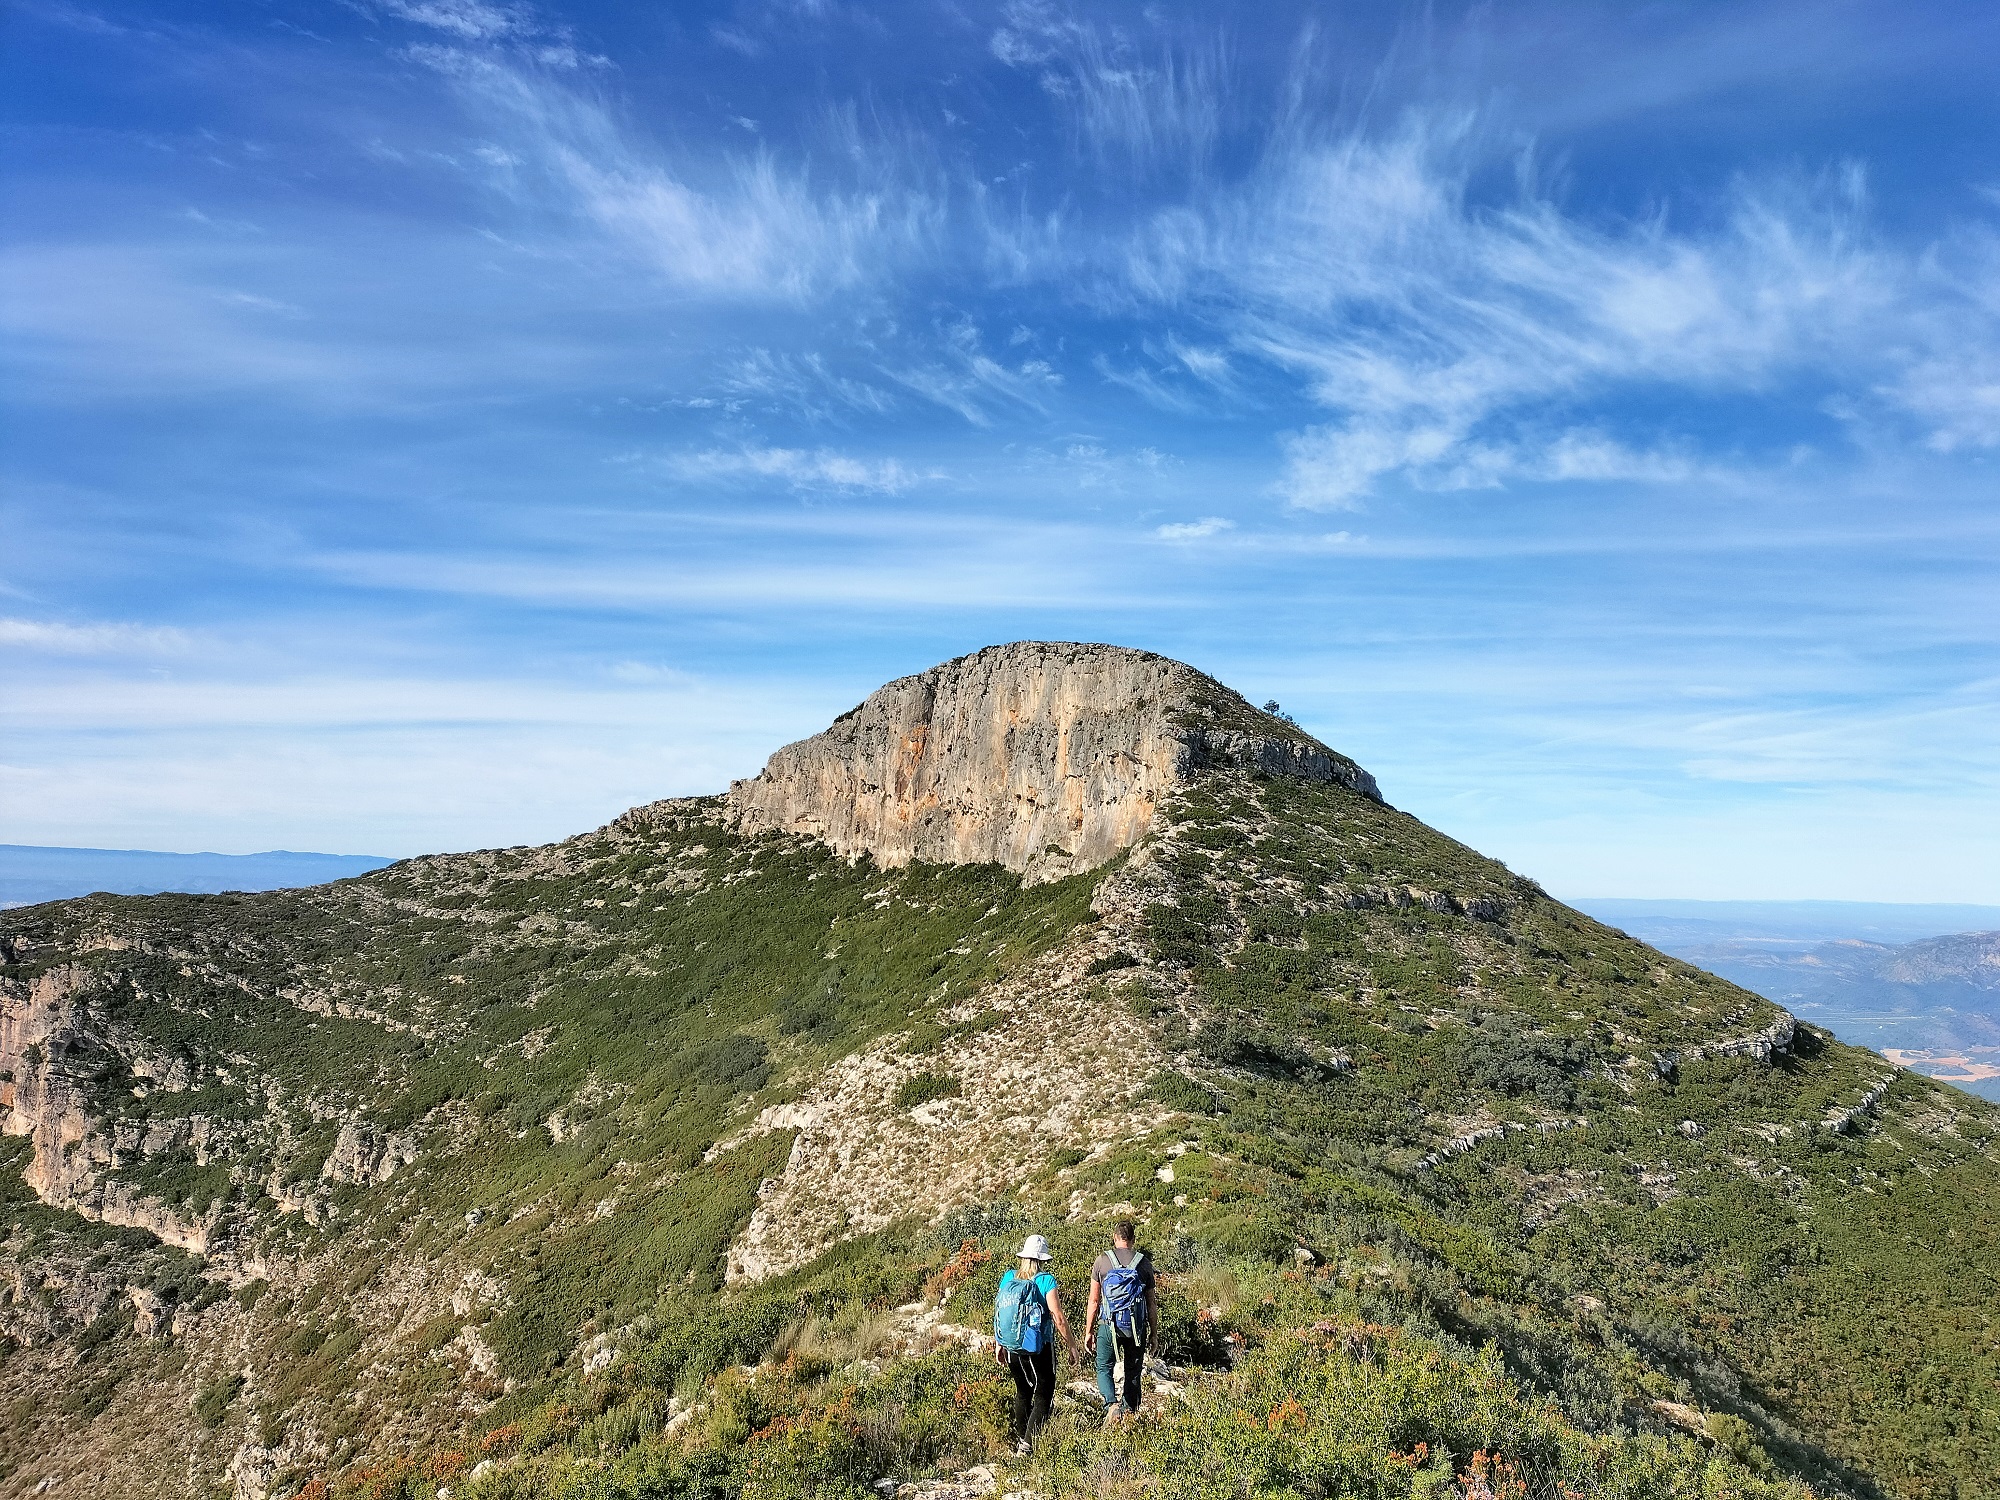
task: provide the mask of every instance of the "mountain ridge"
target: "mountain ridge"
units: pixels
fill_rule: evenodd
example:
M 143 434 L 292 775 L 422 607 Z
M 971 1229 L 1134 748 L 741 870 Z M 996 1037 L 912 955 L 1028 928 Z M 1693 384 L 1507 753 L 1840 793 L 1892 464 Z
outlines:
M 1475 1494 L 1474 1456 L 1501 1451 L 1540 1495 L 1858 1495 L 1963 1500 L 1982 1494 L 2000 1330 L 1981 1288 L 2000 1260 L 1997 1111 L 1796 1023 L 1783 1009 L 1601 926 L 1343 777 L 1273 773 L 1260 752 L 1177 761 L 1170 784 L 1127 780 L 1083 810 L 1153 806 L 1132 840 L 1092 869 L 1016 842 L 1024 867 L 924 859 L 899 829 L 884 855 L 745 821 L 728 796 L 656 802 L 559 845 L 423 857 L 335 885 L 258 895 L 79 899 L 0 916 L 0 1091 L 16 1146 L 0 1179 L 0 1453 L 0 1496 L 86 1474 L 107 1494 L 277 1496 L 856 1495 L 889 1476 L 1009 1463 L 975 1313 L 1024 1224 L 1050 1232 L 1065 1281 L 1083 1273 L 1111 1215 L 1139 1216 L 1161 1258 L 1170 1382 L 1129 1442 L 1098 1437 L 1066 1397 L 1058 1436 L 1015 1469 L 1018 1482 L 1058 1496 L 1099 1493 L 1104 1475 L 1161 1497 L 1222 1496 L 1250 1472 L 1274 1491 Z M 1235 698 L 1196 730 L 1317 745 Z M 1065 767 L 1058 714 L 1028 718 L 1035 776 Z M 1366 1407 L 1376 1381 L 1442 1381 L 1455 1394 Z M 852 770 L 898 807 L 878 758 Z

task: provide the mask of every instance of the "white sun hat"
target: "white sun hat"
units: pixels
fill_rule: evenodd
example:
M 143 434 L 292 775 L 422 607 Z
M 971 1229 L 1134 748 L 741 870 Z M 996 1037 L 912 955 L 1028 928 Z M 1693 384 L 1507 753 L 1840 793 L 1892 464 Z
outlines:
M 1040 1234 L 1031 1234 L 1024 1241 L 1018 1253 L 1020 1258 L 1046 1262 L 1052 1259 L 1052 1251 L 1046 1238 Z

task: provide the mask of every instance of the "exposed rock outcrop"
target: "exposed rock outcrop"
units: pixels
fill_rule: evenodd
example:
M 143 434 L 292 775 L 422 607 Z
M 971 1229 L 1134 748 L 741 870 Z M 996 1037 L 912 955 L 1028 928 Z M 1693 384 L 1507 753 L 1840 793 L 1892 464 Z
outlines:
M 66 962 L 24 980 L 0 980 L 0 1133 L 30 1138 L 34 1149 L 22 1179 L 43 1203 L 106 1223 L 145 1230 L 167 1244 L 200 1255 L 214 1254 L 227 1209 L 221 1198 L 199 1210 L 160 1201 L 119 1176 L 120 1168 L 172 1156 L 202 1167 L 239 1160 L 254 1142 L 282 1142 L 287 1135 L 281 1119 L 230 1120 L 197 1111 L 125 1118 L 110 1112 L 91 1078 L 115 1057 L 134 1082 L 133 1094 L 181 1093 L 210 1079 L 185 1057 L 159 1053 L 105 1019 L 101 997 L 119 983 L 118 973 Z M 364 1122 L 343 1119 L 319 1180 L 368 1186 L 386 1179 L 417 1156 L 416 1131 L 387 1134 Z M 275 1167 L 266 1189 L 287 1209 L 303 1208 L 315 1223 L 323 1218 L 320 1196 L 297 1191 Z
M 206 1162 L 214 1123 L 199 1113 L 156 1122 L 108 1124 L 100 1119 L 72 1060 L 72 1053 L 87 1056 L 103 1030 L 87 1003 L 99 977 L 83 965 L 65 964 L 52 967 L 25 983 L 0 983 L 0 1133 L 30 1137 L 35 1153 L 23 1173 L 25 1183 L 45 1203 L 109 1223 L 146 1230 L 167 1243 L 199 1254 L 207 1251 L 217 1215 L 181 1214 L 105 1174 L 119 1161 L 185 1148 Z M 133 1045 L 133 1076 L 188 1083 L 186 1066 L 178 1060 L 150 1058 Z
M 415 1131 L 386 1134 L 366 1122 L 343 1120 L 335 1144 L 322 1169 L 321 1175 L 324 1180 L 367 1186 L 386 1180 L 400 1167 L 416 1160 L 418 1139 Z
M 981 651 L 886 685 L 825 731 L 775 752 L 759 777 L 734 783 L 726 800 L 739 827 L 810 835 L 850 858 L 866 853 L 882 864 L 996 862 L 1036 880 L 1055 879 L 1098 866 L 1145 835 L 1160 801 L 1197 769 L 1228 765 L 1337 783 L 1380 801 L 1374 780 L 1359 766 L 1184 664 L 1143 651 L 1093 644 L 1018 642 Z
M 712 1148 L 712 1158 L 751 1134 L 780 1129 L 796 1132 L 783 1172 L 763 1184 L 753 1218 L 730 1250 L 726 1279 L 735 1284 L 794 1270 L 848 1236 L 872 1232 L 913 1213 L 934 1219 L 955 1206 L 1001 1197 L 1060 1145 L 1098 1151 L 1153 1130 L 1172 1113 L 1143 1094 L 1147 1079 L 1171 1061 L 1121 996 L 1108 996 L 1090 966 L 1131 943 L 1149 898 L 1148 871 L 1128 867 L 1108 880 L 1094 903 L 1102 921 L 1010 977 L 973 995 L 946 1018 L 962 1022 L 981 1011 L 993 1024 L 923 1055 L 909 1055 L 895 1036 L 835 1064 L 798 1100 L 766 1108 L 745 1130 Z M 953 1094 L 910 1108 L 897 1104 L 898 1087 L 916 1073 L 944 1074 L 953 1080 Z M 1175 981 L 1154 973 L 1154 989 L 1165 996 Z
M 1416 1163 L 1415 1170 L 1421 1172 L 1432 1170 L 1451 1158 L 1471 1150 L 1486 1141 L 1504 1138 L 1509 1133 L 1531 1131 L 1548 1132 L 1587 1128 L 1588 1122 L 1583 1119 L 1554 1119 L 1532 1123 L 1504 1122 L 1458 1134 L 1437 1150 L 1426 1155 Z
M 1710 1057 L 1749 1056 L 1768 1064 L 1773 1056 L 1790 1051 L 1796 1032 L 1796 1019 L 1788 1012 L 1780 1010 L 1775 1019 L 1764 1028 L 1750 1036 L 1735 1038 L 1687 1049 L 1684 1056 L 1694 1060 Z
M 1830 1109 L 1819 1123 L 1819 1129 L 1835 1134 L 1846 1133 L 1859 1120 L 1873 1112 L 1903 1069 L 1896 1068 L 1876 1081 L 1856 1104 L 1850 1107 Z

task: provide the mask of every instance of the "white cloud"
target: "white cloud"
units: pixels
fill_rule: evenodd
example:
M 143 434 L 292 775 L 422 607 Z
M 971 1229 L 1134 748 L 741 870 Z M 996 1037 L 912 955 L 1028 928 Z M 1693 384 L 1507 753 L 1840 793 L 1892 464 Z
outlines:
M 1039 0 L 1012 0 L 988 46 L 995 57 L 1009 66 L 1036 70 L 1044 93 L 1067 118 L 1076 141 L 1096 159 L 1143 172 L 1167 168 L 1185 172 L 1198 169 L 1211 155 L 1222 132 L 1226 66 L 1220 44 L 1165 46 L 1147 51 L 1119 29 L 1106 29 L 1065 16 Z
M 1928 359 L 1906 371 L 1884 394 L 1918 417 L 1931 429 L 1926 442 L 1933 451 L 1947 453 L 1962 449 L 2000 447 L 2000 348 L 1971 348 L 1940 358 Z
M 1247 363 L 1285 372 L 1336 418 L 1289 438 L 1283 491 L 1296 506 L 1351 507 L 1391 475 L 1431 488 L 1472 488 L 1520 479 L 1673 482 L 1702 472 L 1672 436 L 1640 443 L 1579 431 L 1535 448 L 1518 429 L 1546 426 L 1552 411 L 1674 389 L 1700 400 L 1830 382 L 1873 401 L 1868 420 L 1916 414 L 1939 451 L 2000 442 L 2000 251 L 1960 247 L 1951 276 L 1936 270 L 1929 248 L 1892 248 L 1872 235 L 1864 175 L 1848 166 L 1811 181 L 1740 182 L 1684 226 L 1665 215 L 1585 222 L 1525 185 L 1509 203 L 1475 198 L 1471 183 L 1493 153 L 1477 115 L 1411 111 L 1395 129 L 1327 124 L 1296 108 L 1279 114 L 1247 174 L 1204 170 L 1131 223 L 1092 222 L 1080 214 L 994 216 L 986 227 L 993 262 L 1014 278 L 1072 282 L 1102 313 L 1145 321 L 1169 312 L 1185 331 L 1141 343 L 1152 365 L 1096 355 L 1098 373 L 1161 410 L 1185 414 L 1210 409 L 1201 384 L 1238 395 Z M 1014 7 L 1002 56 L 1021 65 L 1061 66 L 1082 77 L 1094 40 L 1040 7 Z M 1187 147 L 1165 141 L 1183 106 L 1155 94 L 1163 135 L 1142 147 L 1162 161 Z M 1078 129 L 1142 139 L 1097 110 Z
M 1202 518 L 1194 522 L 1163 524 L 1156 529 L 1156 535 L 1165 540 L 1176 541 L 1194 540 L 1213 536 L 1235 527 L 1233 520 L 1212 516 Z
M 1010 367 L 985 353 L 977 329 L 967 320 L 941 330 L 942 338 L 936 357 L 921 364 L 882 368 L 882 374 L 914 393 L 963 417 L 968 423 L 982 428 L 991 424 L 995 407 L 1039 413 L 1046 410 L 1049 393 L 1063 383 L 1062 376 L 1045 360 L 1031 359 Z
M 1696 476 L 1697 464 L 1682 452 L 1657 449 L 1635 450 L 1597 431 L 1577 429 L 1565 432 L 1539 453 L 1522 454 L 1517 450 L 1512 459 L 1515 469 L 1532 477 L 1559 480 L 1618 481 L 1673 484 Z
M 835 372 L 819 352 L 789 353 L 758 349 L 742 359 L 721 381 L 721 388 L 733 397 L 759 399 L 787 408 L 813 422 L 844 422 L 852 417 L 884 414 L 897 404 L 896 396 L 864 380 Z
M 935 243 L 944 225 L 943 205 L 888 140 L 854 141 L 824 164 L 846 179 L 838 182 L 780 162 L 768 149 L 679 161 L 665 148 L 634 138 L 591 91 L 514 65 L 502 56 L 447 46 L 420 46 L 409 53 L 450 80 L 510 162 L 490 183 L 525 209 L 567 217 L 672 287 L 714 297 L 797 301 L 887 276 Z M 858 129 L 851 120 L 830 119 L 821 135 L 835 146 Z
M 1225 350 L 1188 345 L 1173 337 L 1168 337 L 1167 347 L 1172 357 L 1197 378 L 1219 388 L 1233 385 L 1234 374 Z
M 1285 467 L 1279 490 L 1291 505 L 1310 509 L 1356 508 L 1380 476 L 1400 469 L 1437 464 L 1462 441 L 1463 431 L 1433 424 L 1352 421 L 1340 427 L 1319 427 L 1283 440 Z
M 1129 390 L 1157 409 L 1177 415 L 1191 415 L 1204 410 L 1209 403 L 1202 399 L 1212 393 L 1192 392 L 1172 385 L 1141 365 L 1123 369 L 1114 366 L 1108 358 L 1100 354 L 1092 361 L 1097 373 L 1108 382 Z
M 1474 210 L 1450 162 L 1453 133 L 1412 127 L 1401 139 L 1300 150 L 1274 180 L 1257 186 L 1201 240 L 1157 241 L 1143 281 L 1170 293 L 1211 277 L 1227 283 L 1241 311 L 1243 337 L 1268 358 L 1298 373 L 1316 400 L 1347 415 L 1288 442 L 1285 493 L 1298 506 L 1352 506 L 1386 474 L 1412 473 L 1448 487 L 1497 482 L 1513 473 L 1542 478 L 1667 477 L 1668 464 L 1639 461 L 1605 441 L 1576 436 L 1534 460 L 1483 430 L 1501 418 L 1512 426 L 1547 402 L 1599 398 L 1658 382 L 1704 392 L 1757 389 L 1835 356 L 1843 359 L 1899 298 L 1899 270 L 1856 244 L 1851 202 L 1836 195 L 1788 218 L 1746 193 L 1722 229 L 1704 238 L 1674 237 L 1656 222 L 1597 231 L 1532 201 L 1507 210 Z
M 1077 22 L 1061 16 L 1047 0 L 1010 0 L 1003 8 L 1004 24 L 996 29 L 989 41 L 990 50 L 997 59 L 1011 66 L 1033 66 L 1050 60 L 1064 43 L 1073 43 L 1083 35 L 1083 29 Z
M 860 459 L 827 449 L 810 450 L 769 447 L 732 450 L 713 449 L 675 455 L 665 462 L 670 473 L 693 482 L 763 478 L 780 480 L 800 488 L 826 487 L 897 494 L 920 483 L 945 477 L 940 470 L 913 470 L 895 459 L 877 460 Z
M 1315 427 L 1281 440 L 1286 464 L 1277 489 L 1291 505 L 1307 509 L 1357 509 L 1382 475 L 1398 473 L 1417 489 L 1444 492 L 1501 487 L 1511 481 L 1677 484 L 1709 471 L 1677 448 L 1633 448 L 1596 429 L 1572 429 L 1542 441 L 1530 435 L 1508 442 L 1473 440 L 1463 425 L 1357 418 L 1342 426 Z
M 449 33 L 469 41 L 491 41 L 533 29 L 525 11 L 518 7 L 498 6 L 479 0 L 376 0 L 382 9 L 402 19 Z
M 156 655 L 185 651 L 190 644 L 186 635 L 177 629 L 117 623 L 70 624 L 0 617 L 0 650 L 75 656 L 94 656 L 136 654 Z
M 1413 109 L 1392 126 L 1333 119 L 1317 104 L 1333 61 L 1305 45 L 1280 97 L 1246 95 L 1221 44 L 1142 43 L 1033 0 L 1013 0 L 990 46 L 1002 63 L 1036 71 L 1077 155 L 1129 185 L 1087 197 L 941 157 L 922 131 L 846 105 L 829 108 L 796 157 L 757 143 L 697 153 L 645 139 L 596 92 L 483 47 L 431 46 L 412 51 L 451 80 L 489 138 L 466 152 L 494 189 L 526 213 L 568 224 L 678 296 L 816 304 L 863 289 L 888 293 L 906 273 L 983 271 L 983 291 L 1038 286 L 1147 322 L 1170 309 L 1178 329 L 1132 340 L 1147 355 L 1085 353 L 1102 376 L 1163 411 L 1190 416 L 1251 403 L 1248 366 L 1281 370 L 1334 416 L 1289 440 L 1282 491 L 1294 505 L 1348 508 L 1397 475 L 1432 488 L 1614 476 L 1587 455 L 1523 457 L 1511 427 L 1572 406 L 1662 386 L 1711 397 L 1827 378 L 1921 421 L 1938 449 L 1985 445 L 2000 435 L 1998 381 L 1959 378 L 2000 348 L 2000 314 L 1971 285 L 1995 281 L 1975 264 L 1953 281 L 1870 239 L 1864 176 L 1844 167 L 1813 183 L 1740 184 L 1684 226 L 1666 215 L 1585 221 L 1526 185 L 1508 202 L 1475 195 L 1473 184 L 1496 156 L 1490 121 L 1475 112 Z M 765 354 L 744 389 L 783 396 L 814 421 L 882 411 L 906 391 L 981 426 L 1046 407 L 1060 373 L 1047 361 L 1009 364 L 986 353 L 964 323 L 858 337 L 882 384 L 802 350 Z M 526 13 L 446 0 L 429 24 L 472 41 Z

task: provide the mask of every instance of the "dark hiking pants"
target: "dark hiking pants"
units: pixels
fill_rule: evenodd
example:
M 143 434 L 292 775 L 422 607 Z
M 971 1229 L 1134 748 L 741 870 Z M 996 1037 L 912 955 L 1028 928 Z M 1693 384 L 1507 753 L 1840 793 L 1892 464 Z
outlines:
M 1053 1343 L 1034 1353 L 1009 1351 L 1006 1362 L 1016 1386 L 1012 1412 L 1012 1431 L 1014 1438 L 1032 1441 L 1048 1417 L 1057 1384 Z

